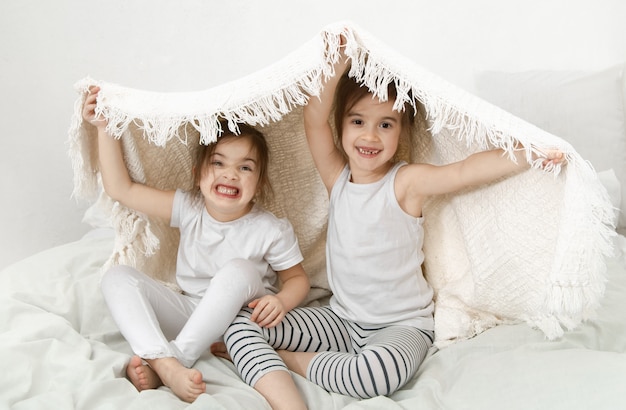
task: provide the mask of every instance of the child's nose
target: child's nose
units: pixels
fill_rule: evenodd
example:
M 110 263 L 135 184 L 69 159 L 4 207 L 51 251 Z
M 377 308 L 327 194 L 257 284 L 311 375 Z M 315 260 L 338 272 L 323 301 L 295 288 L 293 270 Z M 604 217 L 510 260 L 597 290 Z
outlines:
M 231 167 L 227 167 L 224 171 L 223 176 L 227 179 L 232 180 L 237 179 L 238 175 L 237 170 Z
M 377 129 L 375 128 L 369 127 L 365 129 L 363 137 L 368 140 L 377 140 L 378 138 Z

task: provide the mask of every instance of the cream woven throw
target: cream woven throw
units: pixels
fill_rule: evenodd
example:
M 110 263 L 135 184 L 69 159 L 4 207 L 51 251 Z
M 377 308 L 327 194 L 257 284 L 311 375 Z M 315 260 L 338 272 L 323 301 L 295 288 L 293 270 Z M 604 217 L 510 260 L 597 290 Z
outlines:
M 70 154 L 74 171 L 74 196 L 96 201 L 100 191 L 95 130 L 81 119 L 81 106 L 89 85 L 101 86 L 97 110 L 109 120 L 109 133 L 122 140 L 127 165 L 134 180 L 163 188 L 192 188 L 191 158 L 198 144 L 216 141 L 219 117 L 235 122 L 242 121 L 257 127 L 267 136 L 272 152 L 270 174 L 276 198 L 265 206 L 279 216 L 287 216 L 295 227 L 313 287 L 306 304 L 324 303 L 329 294 L 325 270 L 325 233 L 327 213 L 327 196 L 308 151 L 303 130 L 302 108 L 310 95 L 318 95 L 324 77 L 330 74 L 338 53 L 340 32 L 347 38 L 346 54 L 352 59 L 351 74 L 384 100 L 388 82 L 394 81 L 399 91 L 397 106 L 407 101 L 417 106 L 421 115 L 411 147 L 403 147 L 406 160 L 441 164 L 459 160 L 476 151 L 498 146 L 510 153 L 517 140 L 527 148 L 527 154 L 541 147 L 555 147 L 567 154 L 568 166 L 540 171 L 538 164 L 524 173 L 488 185 L 431 200 L 425 208 L 425 272 L 436 293 L 435 323 L 437 344 L 441 346 L 475 335 L 497 324 L 523 321 L 542 330 L 548 338 L 555 338 L 574 327 L 594 312 L 604 291 L 605 255 L 612 253 L 610 223 L 613 212 L 608 196 L 590 165 L 565 141 L 541 130 L 431 74 L 349 22 L 324 27 L 320 34 L 280 61 L 249 76 L 203 91 L 184 93 L 159 93 L 138 90 L 87 78 L 75 84 L 79 94 L 69 135 Z M 178 232 L 163 221 L 150 219 L 100 197 L 108 203 L 117 235 L 111 263 L 131 264 L 161 280 L 173 282 Z

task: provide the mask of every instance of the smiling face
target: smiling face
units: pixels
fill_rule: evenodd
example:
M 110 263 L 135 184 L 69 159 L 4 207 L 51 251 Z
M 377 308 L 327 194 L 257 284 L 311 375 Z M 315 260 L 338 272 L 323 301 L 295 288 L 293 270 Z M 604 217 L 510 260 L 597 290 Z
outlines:
M 203 162 L 199 185 L 200 190 L 204 198 L 205 206 L 209 214 L 218 221 L 227 222 L 241 217 L 250 211 L 254 203 L 254 199 L 258 192 L 260 171 L 260 166 L 257 153 L 249 137 L 243 135 L 219 139 L 212 154 Z
M 375 182 L 384 176 L 391 166 L 397 150 L 402 128 L 402 117 L 400 113 L 394 110 L 392 101 L 381 102 L 378 98 L 372 98 L 371 94 L 367 94 L 355 103 L 343 116 L 341 141 L 342 147 L 347 157 L 351 170 L 353 183 L 364 183 Z
M 391 81 L 387 86 L 387 102 L 382 102 L 372 94 L 368 87 L 356 81 L 346 73 L 339 81 L 335 95 L 334 108 L 334 123 L 338 138 L 338 147 L 351 167 L 352 181 L 358 183 L 374 182 L 384 175 L 394 162 L 399 159 L 398 154 L 399 147 L 404 149 L 410 145 L 410 140 L 414 131 L 416 111 L 410 103 L 412 92 L 408 92 L 408 99 L 400 111 L 394 110 L 393 106 L 398 94 L 395 83 Z

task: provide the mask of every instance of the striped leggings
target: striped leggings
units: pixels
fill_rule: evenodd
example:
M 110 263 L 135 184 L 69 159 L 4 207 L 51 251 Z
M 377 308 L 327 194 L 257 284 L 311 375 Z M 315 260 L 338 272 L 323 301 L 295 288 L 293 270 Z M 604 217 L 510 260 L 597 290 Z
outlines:
M 413 376 L 424 359 L 433 340 L 434 333 L 407 326 L 365 326 L 340 318 L 328 307 L 305 307 L 291 310 L 279 325 L 273 328 L 262 328 L 249 320 L 252 310 L 245 307 L 237 316 L 226 332 L 224 338 L 229 353 L 242 378 L 253 387 L 261 377 L 272 371 L 288 371 L 275 349 L 302 352 L 321 352 L 309 363 L 306 378 L 329 391 L 360 398 L 365 398 L 391 394 L 401 387 Z

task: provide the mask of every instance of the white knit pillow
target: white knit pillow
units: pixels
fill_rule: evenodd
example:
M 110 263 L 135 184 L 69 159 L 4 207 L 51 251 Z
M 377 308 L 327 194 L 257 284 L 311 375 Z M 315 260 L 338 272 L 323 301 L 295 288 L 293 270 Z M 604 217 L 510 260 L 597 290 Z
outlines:
M 626 229 L 626 77 L 624 73 L 625 65 L 621 64 L 604 70 L 588 71 L 535 70 L 520 72 L 486 71 L 476 74 L 477 92 L 484 98 L 510 112 L 570 142 L 583 157 L 591 162 L 598 172 L 613 169 L 621 185 L 621 211 L 618 223 L 619 228 Z

